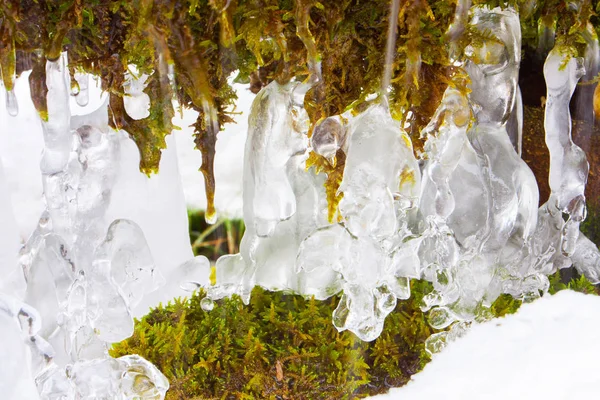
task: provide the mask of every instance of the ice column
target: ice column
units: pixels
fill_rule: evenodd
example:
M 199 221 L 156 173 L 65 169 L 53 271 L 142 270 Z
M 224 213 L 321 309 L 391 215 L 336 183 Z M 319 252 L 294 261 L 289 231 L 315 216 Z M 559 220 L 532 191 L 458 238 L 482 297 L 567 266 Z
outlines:
M 340 189 L 345 194 L 339 206 L 343 222 L 318 229 L 303 241 L 298 252 L 297 267 L 300 272 L 318 271 L 332 274 L 330 289 L 335 290 L 343 289 L 343 295 L 333 315 L 333 322 L 338 330 L 350 330 L 363 340 L 374 340 L 382 332 L 384 319 L 395 307 L 397 299 L 406 299 L 410 295 L 408 276 L 402 272 L 399 264 L 406 264 L 406 259 L 400 255 L 410 255 L 411 249 L 397 250 L 407 236 L 411 235 L 420 191 L 420 170 L 412 151 L 411 141 L 398 122 L 393 120 L 385 106 L 377 102 L 354 118 L 351 114 L 329 117 L 314 128 L 313 149 L 325 157 L 332 157 L 340 148 L 347 154 L 344 175 Z M 394 264 L 394 252 L 402 262 Z M 417 272 L 410 277 L 418 277 Z
M 324 222 L 324 218 L 318 210 L 320 202 L 319 190 L 323 191 L 315 176 L 304 172 L 304 162 L 307 156 L 307 144 L 308 117 L 303 107 L 303 101 L 308 85 L 292 82 L 282 85 L 274 81 L 259 92 L 254 101 L 249 118 L 249 128 L 244 157 L 244 219 L 246 223 L 246 231 L 242 240 L 239 255 L 221 257 L 216 264 L 217 284 L 208 288 L 208 296 L 216 299 L 235 292 L 247 299 L 253 286 L 257 284 L 273 290 L 298 289 L 298 278 L 294 267 L 298 248 L 302 239 Z
M 66 166 L 69 158 L 72 142 L 72 136 L 70 130 L 69 92 L 68 91 L 65 73 L 64 57 L 61 57 L 54 61 L 47 61 L 46 66 L 46 83 L 48 90 L 48 119 L 42 123 L 45 145 L 41 163 L 42 174 L 53 174 L 62 171 Z
M 478 241 L 490 251 L 497 251 L 503 248 L 510 237 L 519 236 L 519 240 L 526 240 L 533 232 L 537 222 L 538 190 L 534 175 L 515 150 L 506 130 L 506 124 L 514 107 L 518 91 L 518 74 L 520 59 L 521 38 L 519 17 L 511 7 L 507 10 L 476 8 L 471 23 L 477 30 L 492 32 L 500 41 L 485 40 L 481 46 L 473 44 L 469 45 L 466 50 L 468 60 L 465 67 L 471 79 L 470 101 L 474 104 L 475 114 L 475 125 L 469 132 L 470 142 L 477 155 L 477 159 L 484 177 L 488 212 L 485 229 L 480 231 Z
M 128 338 L 133 332 L 132 310 L 146 293 L 154 290 L 164 281 L 155 267 L 147 242 L 141 229 L 133 221 L 118 219 L 108 226 L 105 216 L 110 200 L 119 153 L 117 133 L 109 129 L 106 104 L 91 114 L 70 118 L 66 75 L 62 59 L 47 62 L 48 108 L 48 121 L 42 121 L 45 145 L 41 166 L 46 208 L 37 228 L 20 251 L 20 263 L 27 285 L 23 300 L 39 312 L 34 332 L 29 333 L 32 361 L 32 374 L 42 400 L 59 398 L 72 399 L 120 398 L 125 399 L 163 399 L 168 386 L 166 379 L 154 366 L 136 355 L 113 359 L 108 356 L 109 344 Z
M 571 135 L 571 118 L 569 108 L 569 103 L 578 81 L 585 72 L 582 59 L 569 57 L 564 54 L 559 46 L 553 49 L 549 54 L 544 65 L 544 73 L 547 89 L 547 95 L 544 124 L 546 135 L 546 141 L 550 154 L 550 171 L 549 180 L 551 192 L 548 207 L 554 208 L 560 212 L 567 214 L 568 218 L 562 227 L 560 251 L 566 256 L 573 255 L 579 234 L 579 225 L 585 218 L 586 211 L 584 190 L 589 171 L 589 165 L 584 151 L 573 143 Z
M 428 157 L 424 166 L 420 209 L 424 216 L 436 216 L 444 220 L 448 218 L 455 208 L 455 199 L 450 187 L 449 181 L 450 177 L 458 165 L 467 138 L 466 134 L 471 117 L 470 110 L 467 97 L 458 90 L 450 87 L 446 91 L 440 105 L 429 124 L 423 131 L 421 135 L 426 137 L 425 151 Z

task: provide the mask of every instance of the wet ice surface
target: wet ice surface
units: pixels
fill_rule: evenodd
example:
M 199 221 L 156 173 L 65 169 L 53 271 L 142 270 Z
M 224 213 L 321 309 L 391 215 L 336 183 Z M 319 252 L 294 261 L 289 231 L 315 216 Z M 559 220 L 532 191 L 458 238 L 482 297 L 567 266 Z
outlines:
M 451 327 L 450 331 L 434 335 L 428 340 L 427 349 L 434 353 L 465 332 L 467 322 L 486 315 L 485 311 L 502 292 L 530 300 L 548 290 L 548 274 L 572 265 L 594 282 L 598 281 L 600 252 L 578 230 L 586 211 L 583 193 L 589 168 L 583 152 L 570 140 L 569 99 L 581 73 L 582 60 L 572 58 L 565 69 L 558 69 L 565 55 L 558 50 L 551 51 L 545 65 L 549 102 L 546 108 L 546 135 L 551 154 L 550 180 L 553 196 L 538 209 L 539 193 L 533 173 L 520 156 L 522 115 L 518 77 L 520 61 L 521 36 L 519 20 L 515 10 L 473 8 L 470 22 L 472 29 L 492 33 L 498 39 L 469 43 L 460 62 L 470 79 L 468 92 L 458 81 L 448 89 L 430 124 L 422 132 L 427 140 L 420 167 L 408 137 L 377 100 L 361 112 L 331 117 L 316 125 L 311 142 L 301 143 L 302 111 L 294 100 L 294 86 L 271 83 L 258 94 L 251 110 L 245 156 L 244 219 L 248 227 L 238 255 L 224 256 L 217 263 L 217 283 L 206 288 L 213 300 L 237 292 L 247 301 L 251 288 L 256 284 L 272 289 L 286 289 L 325 298 L 340 290 L 342 296 L 332 321 L 339 330 L 348 329 L 364 340 L 373 340 L 380 334 L 385 318 L 398 301 L 409 296 L 409 278 L 423 278 L 432 282 L 435 290 L 424 298 L 422 310 L 429 311 L 436 327 Z M 323 192 L 309 174 L 300 185 L 296 174 L 311 149 L 334 164 L 337 149 L 342 149 L 346 156 L 338 223 L 324 220 Z

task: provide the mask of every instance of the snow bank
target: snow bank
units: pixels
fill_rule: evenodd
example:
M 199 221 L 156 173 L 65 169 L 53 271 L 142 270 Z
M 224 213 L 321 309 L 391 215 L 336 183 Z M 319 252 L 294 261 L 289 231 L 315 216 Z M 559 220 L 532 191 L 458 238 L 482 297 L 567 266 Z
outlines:
M 600 357 L 600 349 L 596 345 L 600 340 L 600 297 L 568 291 L 562 291 L 553 296 L 546 296 L 530 304 L 523 305 L 518 313 L 474 326 L 464 337 L 450 344 L 404 387 L 391 390 L 389 394 L 372 397 L 378 399 L 443 400 L 542 399 L 550 400 L 586 398 L 597 392 L 600 385 L 600 376 L 597 369 L 597 361 Z

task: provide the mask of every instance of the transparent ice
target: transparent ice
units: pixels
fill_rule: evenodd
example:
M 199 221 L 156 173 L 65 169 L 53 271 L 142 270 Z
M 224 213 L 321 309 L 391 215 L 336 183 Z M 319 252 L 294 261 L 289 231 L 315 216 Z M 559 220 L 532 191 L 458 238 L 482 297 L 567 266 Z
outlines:
M 42 121 L 45 145 L 41 165 L 46 208 L 37 227 L 20 251 L 18 264 L 6 270 L 10 279 L 4 280 L 0 294 L 0 313 L 2 336 L 8 339 L 1 358 L 11 359 L 11 374 L 0 375 L 0 387 L 8 386 L 19 376 L 23 382 L 34 382 L 40 399 L 163 399 L 168 388 L 167 379 L 151 364 L 137 355 L 114 359 L 108 356 L 108 346 L 133 334 L 133 308 L 141 302 L 145 294 L 154 290 L 164 283 L 164 278 L 155 267 L 152 255 L 144 234 L 138 225 L 130 220 L 118 219 L 109 224 L 105 216 L 109 206 L 119 157 L 118 133 L 108 127 L 107 104 L 90 114 L 72 117 L 69 112 L 69 82 L 65 67 L 65 56 L 47 63 L 48 119 Z M 77 96 L 79 105 L 86 103 L 88 75 L 76 75 L 79 91 Z M 18 282 L 19 273 L 24 281 L 23 288 L 8 287 Z M 7 387 L 8 399 L 19 398 L 12 395 Z
M 489 317 L 487 309 L 502 292 L 527 300 L 538 297 L 549 288 L 548 274 L 572 265 L 596 283 L 599 279 L 600 255 L 598 248 L 578 231 L 585 214 L 584 190 L 588 169 L 584 153 L 571 142 L 568 103 L 581 72 L 582 61 L 574 58 L 568 61 L 558 47 L 549 54 L 543 71 L 549 84 L 545 134 L 551 154 L 551 200 L 539 208 L 539 192 L 534 175 L 521 156 L 523 141 L 523 106 L 518 81 L 521 58 L 521 34 L 518 13 L 512 9 L 470 7 L 470 2 L 461 2 L 448 35 L 450 56 L 468 78 L 468 85 L 458 73 L 421 136 L 427 140 L 420 161 L 415 157 L 410 138 L 390 116 L 385 95 L 367 104 L 360 112 L 353 109 L 317 122 L 307 143 L 306 115 L 302 107 L 302 85 L 294 82 L 284 85 L 273 82 L 259 93 L 252 107 L 245 157 L 244 217 L 247 227 L 240 254 L 222 257 L 216 264 L 216 283 L 206 285 L 211 300 L 237 293 L 247 302 L 254 284 L 273 290 L 292 290 L 321 300 L 339 293 L 341 298 L 332 318 L 338 330 L 350 330 L 363 340 L 373 340 L 380 334 L 385 318 L 398 301 L 410 297 L 410 279 L 427 279 L 435 289 L 424 297 L 422 307 L 434 328 L 451 330 L 431 337 L 426 348 L 433 352 L 464 333 L 471 322 Z M 346 156 L 338 221 L 327 222 L 322 178 L 302 169 L 306 154 L 312 151 L 335 166 L 339 150 Z M 485 38 L 468 44 L 461 55 L 457 43 L 465 31 L 460 21 Z M 588 52 L 593 54 L 594 40 L 588 40 Z M 565 69 L 558 66 L 567 61 Z
M 464 334 L 472 323 L 489 318 L 491 305 L 502 292 L 529 302 L 549 290 L 548 274 L 572 266 L 594 283 L 600 282 L 600 251 L 578 228 L 586 216 L 585 191 L 589 167 L 584 151 L 572 142 L 569 103 L 580 78 L 598 69 L 598 37 L 589 29 L 581 37 L 586 46 L 585 59 L 571 57 L 549 27 L 541 27 L 540 54 L 549 51 L 544 65 L 547 93 L 544 128 L 550 156 L 550 199 L 539 208 L 539 190 L 533 173 L 521 157 L 523 142 L 523 105 L 518 82 L 521 53 L 521 27 L 516 10 L 473 6 L 469 0 L 460 0 L 447 35 L 449 56 L 456 71 L 428 125 L 420 132 L 426 144 L 417 157 L 410 137 L 391 115 L 387 97 L 389 85 L 357 107 L 317 121 L 312 128 L 304 106 L 306 93 L 321 84 L 319 58 L 307 34 L 308 20 L 300 33 L 306 46 L 312 49 L 307 81 L 271 82 L 256 96 L 251 109 L 244 158 L 243 215 L 246 227 L 239 254 L 222 256 L 214 265 L 200 255 L 170 270 L 168 287 L 190 293 L 203 286 L 207 293 L 200 306 L 208 313 L 217 306 L 214 301 L 237 293 L 247 304 L 254 286 L 293 292 L 323 300 L 338 294 L 340 299 L 331 321 L 338 330 L 349 330 L 367 342 L 380 336 L 386 319 L 400 301 L 410 298 L 412 279 L 425 279 L 433 285 L 420 304 L 433 328 L 446 330 L 428 338 L 425 349 L 433 353 Z M 163 399 L 169 386 L 165 377 L 151 364 L 135 354 L 115 359 L 108 355 L 109 346 L 132 335 L 135 309 L 167 281 L 155 264 L 152 249 L 141 227 L 127 217 L 108 218 L 126 134 L 109 129 L 107 103 L 88 115 L 70 116 L 68 75 L 63 57 L 47 63 L 48 115 L 41 120 L 45 145 L 40 165 L 46 206 L 38 225 L 20 251 L 18 261 L 3 253 L 0 292 L 0 355 L 11 362 L 0 365 L 0 391 L 11 400 L 19 398 L 11 381 L 28 380 L 41 399 Z M 334 168 L 344 155 L 338 214 L 329 221 L 324 175 L 306 168 L 308 157 L 319 157 Z M 135 120 L 148 117 L 149 98 L 144 92 L 147 75 L 136 76 L 134 67 L 124 83 L 126 113 Z M 81 107 L 89 102 L 89 76 L 76 71 L 71 93 Z M 15 115 L 18 109 L 14 92 L 6 92 L 8 113 Z M 463 48 L 459 45 L 467 32 L 482 34 Z M 388 54 L 383 82 L 389 82 L 393 57 Z
M 569 103 L 578 81 L 585 73 L 583 59 L 572 58 L 567 61 L 566 66 L 562 66 L 566 56 L 556 47 L 549 54 L 544 65 L 544 75 L 546 80 L 547 92 L 545 124 L 546 141 L 550 154 L 550 173 L 549 180 L 551 192 L 548 206 L 554 206 L 563 213 L 567 214 L 568 218 L 562 227 L 560 251 L 566 256 L 571 256 L 575 249 L 579 232 L 579 226 L 585 217 L 586 210 L 584 190 L 589 171 L 589 165 L 584 151 L 573 143 L 571 136 L 571 118 L 569 108 Z

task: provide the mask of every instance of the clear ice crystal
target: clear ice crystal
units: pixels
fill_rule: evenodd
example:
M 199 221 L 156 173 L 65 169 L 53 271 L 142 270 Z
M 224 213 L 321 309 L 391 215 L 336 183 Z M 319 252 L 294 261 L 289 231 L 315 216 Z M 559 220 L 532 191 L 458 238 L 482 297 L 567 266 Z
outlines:
M 207 288 L 209 298 L 217 299 L 235 292 L 243 298 L 247 299 L 253 286 L 257 284 L 272 290 L 295 290 L 308 279 L 315 283 L 327 286 L 327 283 L 306 275 L 296 276 L 295 262 L 302 240 L 319 227 L 327 225 L 322 181 L 313 174 L 305 172 L 308 142 L 308 116 L 303 107 L 303 99 L 307 89 L 304 84 L 293 82 L 283 85 L 273 82 L 261 90 L 254 101 L 249 119 L 249 130 L 246 143 L 244 165 L 244 219 L 246 223 L 246 230 L 240 246 L 240 254 L 221 257 L 216 264 L 216 284 Z
M 539 193 L 534 175 L 521 156 L 523 137 L 523 106 L 518 81 L 521 52 L 521 34 L 518 13 L 512 8 L 470 7 L 470 1 L 461 1 L 448 33 L 452 63 L 468 75 L 468 88 L 463 75 L 457 74 L 421 137 L 427 140 L 420 161 L 415 158 L 410 138 L 390 116 L 385 98 L 335 116 L 326 117 L 315 124 L 307 149 L 305 134 L 306 118 L 301 99 L 305 88 L 294 82 L 284 85 L 273 82 L 257 96 L 250 115 L 245 157 L 244 218 L 248 227 L 239 254 L 221 257 L 216 264 L 216 284 L 206 284 L 209 299 L 217 299 L 237 292 L 247 302 L 254 284 L 275 290 L 287 289 L 322 300 L 341 291 L 341 300 L 333 315 L 333 324 L 340 330 L 348 329 L 364 340 L 373 340 L 380 334 L 385 318 L 398 301 L 410 297 L 410 279 L 424 279 L 432 282 L 434 290 L 424 296 L 422 305 L 433 327 L 451 330 L 431 336 L 426 348 L 433 353 L 464 333 L 471 321 L 489 318 L 488 309 L 502 292 L 529 301 L 548 291 L 548 274 L 573 265 L 595 283 L 600 279 L 600 251 L 578 231 L 585 214 L 584 190 L 588 169 L 583 152 L 571 142 L 568 103 L 581 73 L 580 61 L 572 58 L 561 71 L 557 67 L 565 62 L 559 50 L 551 51 L 544 69 L 548 83 L 545 129 L 551 156 L 551 199 L 538 209 Z M 329 223 L 325 218 L 323 179 L 301 169 L 308 151 L 325 158 L 334 167 L 340 150 L 346 156 L 339 208 L 339 222 Z M 458 42 L 468 22 L 469 29 L 483 33 L 460 53 Z M 593 35 L 584 39 L 591 49 L 596 44 Z
M 398 122 L 394 121 L 386 108 L 378 104 L 370 107 L 350 122 L 348 150 L 342 183 L 339 190 L 345 194 L 339 205 L 340 212 L 344 217 L 347 229 L 357 237 L 368 237 L 377 240 L 393 236 L 400 227 L 402 215 L 397 215 L 395 208 L 395 199 L 405 200 L 409 206 L 401 210 L 404 214 L 419 197 L 421 179 L 419 166 L 413 153 L 411 141 Z
M 420 204 L 420 209 L 424 216 L 437 216 L 445 220 L 451 215 L 455 208 L 455 197 L 450 187 L 450 177 L 457 167 L 467 140 L 467 130 L 470 119 L 470 111 L 467 97 L 456 89 L 450 87 L 445 92 L 440 106 L 437 110 L 428 126 L 423 130 L 422 135 L 427 138 L 425 149 L 428 156 L 423 169 Z
M 544 75 L 546 80 L 547 94 L 544 125 L 546 134 L 546 141 L 550 154 L 550 172 L 549 181 L 551 192 L 549 203 L 555 203 L 557 208 L 569 217 L 562 227 L 560 251 L 566 256 L 571 256 L 575 249 L 579 232 L 579 225 L 585 218 L 586 213 L 585 196 L 584 191 L 589 171 L 589 165 L 584 151 L 578 146 L 573 143 L 571 136 L 571 118 L 569 108 L 570 99 L 580 78 L 584 75 L 585 70 L 582 58 L 573 58 L 565 59 L 566 55 L 561 52 L 559 48 L 554 48 L 549 54 L 544 65 Z
M 252 221 L 251 228 L 259 238 L 272 236 L 277 224 L 292 217 L 296 211 L 296 202 L 291 183 L 287 173 L 288 163 L 296 156 L 305 152 L 307 145 L 304 133 L 296 129 L 302 129 L 302 121 L 298 121 L 299 117 L 295 118 L 291 111 L 301 105 L 293 94 L 298 84 L 292 82 L 282 86 L 273 81 L 257 95 L 253 103 L 249 119 L 249 129 L 245 152 L 244 185 L 244 216 L 249 216 L 248 221 Z M 299 109 L 305 114 L 305 110 Z
M 90 78 L 89 74 L 84 73 L 80 72 L 75 72 L 74 77 L 76 84 L 76 91 L 71 93 L 75 96 L 76 102 L 79 106 L 84 107 L 89 103 L 89 82 Z
M 153 291 L 164 284 L 164 278 L 155 267 L 153 258 L 141 228 L 133 221 L 123 219 L 115 221 L 109 226 L 106 238 L 96 249 L 94 256 L 94 264 L 107 262 L 110 267 L 110 275 L 114 284 L 118 286 L 120 292 L 126 300 L 129 308 L 133 308 L 139 304 L 145 294 Z
M 129 337 L 133 332 L 132 308 L 141 302 L 145 295 L 164 283 L 164 279 L 155 266 L 149 246 L 140 227 L 132 221 L 119 218 L 109 225 L 105 215 L 110 202 L 119 152 L 117 134 L 108 127 L 107 104 L 90 114 L 72 117 L 69 112 L 68 75 L 62 57 L 55 61 L 47 61 L 48 111 L 47 120 L 42 121 L 45 145 L 41 166 L 46 207 L 37 227 L 20 251 L 19 265 L 26 287 L 23 292 L 17 288 L 10 293 L 23 293 L 22 300 L 0 293 L 0 333 L 10 347 L 0 349 L 3 360 L 6 356 L 17 364 L 10 366 L 15 376 L 0 374 L 1 389 L 12 380 L 23 379 L 35 386 L 41 400 L 145 399 L 163 400 L 168 387 L 168 381 L 155 367 L 139 356 L 130 356 L 114 359 L 108 356 L 109 345 Z M 89 76 L 75 74 L 78 104 L 85 106 Z
M 47 121 L 42 120 L 42 125 L 45 145 L 42 157 L 41 166 L 42 173 L 49 175 L 63 171 L 68 163 L 73 139 L 70 129 L 69 93 L 65 76 L 65 62 L 63 56 L 54 61 L 47 61 L 46 66 L 46 83 L 48 90 L 47 98 L 50 100 L 47 103 Z
M 331 322 L 339 330 L 349 330 L 363 340 L 372 341 L 381 334 L 385 320 L 399 302 L 411 296 L 411 279 L 426 279 L 433 286 L 420 305 L 433 329 L 446 329 L 428 338 L 425 348 L 434 354 L 465 333 L 471 323 L 489 318 L 489 308 L 502 292 L 530 302 L 549 290 L 548 275 L 572 265 L 594 283 L 600 282 L 600 250 L 578 230 L 586 215 L 584 192 L 589 170 L 584 151 L 572 142 L 569 104 L 577 83 L 587 68 L 588 81 L 599 67 L 598 38 L 590 27 L 581 36 L 586 45 L 585 60 L 567 56 L 560 42 L 555 45 L 553 28 L 541 26 L 539 53 L 550 50 L 544 66 L 547 91 L 544 129 L 550 156 L 550 199 L 540 207 L 536 178 L 521 157 L 523 138 L 523 106 L 518 81 L 521 52 L 520 20 L 514 8 L 471 7 L 470 0 L 459 0 L 448 33 L 450 57 L 456 72 L 429 124 L 421 132 L 426 145 L 417 159 L 410 137 L 389 112 L 386 88 L 360 106 L 318 121 L 312 128 L 303 100 L 308 90 L 322 83 L 317 57 L 311 60 L 311 76 L 306 82 L 270 83 L 256 96 L 251 109 L 244 158 L 243 218 L 247 227 L 238 254 L 223 256 L 212 266 L 206 257 L 198 256 L 174 268 L 170 285 L 191 292 L 203 287 L 208 295 L 200 302 L 203 310 L 212 311 L 217 300 L 237 293 L 248 304 L 253 286 L 296 292 L 322 300 L 341 294 Z M 45 146 L 41 166 L 46 208 L 35 231 L 21 249 L 17 271 L 24 287 L 10 288 L 14 273 L 0 285 L 0 356 L 11 361 L 0 365 L 0 391 L 10 398 L 14 380 L 29 379 L 42 400 L 163 399 L 169 386 L 166 379 L 151 363 L 136 355 L 115 359 L 108 356 L 109 345 L 133 334 L 133 309 L 165 283 L 141 227 L 128 219 L 106 220 L 122 146 L 117 133 L 109 129 L 107 103 L 91 114 L 71 118 L 65 57 L 47 62 L 48 114 L 42 123 Z M 337 221 L 329 222 L 324 175 L 305 169 L 310 152 L 336 167 L 341 154 L 345 159 Z M 126 113 L 133 119 L 147 118 L 150 98 L 144 91 L 148 76 L 129 73 L 124 84 Z M 77 72 L 72 87 L 78 105 L 85 106 L 89 98 L 89 75 Z M 8 113 L 15 115 L 18 109 L 14 92 L 6 92 Z M 481 33 L 461 51 L 465 31 Z M 206 104 L 207 123 L 215 123 L 215 109 Z M 418 71 L 419 59 L 409 62 Z

